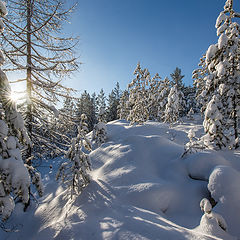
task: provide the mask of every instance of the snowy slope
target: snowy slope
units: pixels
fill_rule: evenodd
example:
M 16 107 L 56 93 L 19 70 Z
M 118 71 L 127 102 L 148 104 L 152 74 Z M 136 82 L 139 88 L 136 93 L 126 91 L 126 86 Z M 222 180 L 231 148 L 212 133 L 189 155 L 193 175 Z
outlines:
M 169 129 L 168 125 L 161 123 L 149 122 L 142 126 L 129 126 L 128 121 L 113 121 L 107 125 L 108 135 L 108 141 L 91 153 L 93 169 L 91 174 L 92 181 L 82 194 L 75 199 L 68 199 L 65 191 L 54 180 L 54 172 L 44 174 L 45 178 L 45 195 L 40 201 L 38 205 L 32 205 L 28 212 L 23 213 L 21 204 L 17 205 L 17 209 L 6 225 L 19 231 L 8 233 L 0 230 L 0 239 L 30 239 L 38 240 L 53 239 L 65 240 L 96 239 L 179 239 L 237 239 L 224 232 L 216 231 L 218 238 L 210 235 L 199 226 L 200 221 L 203 214 L 200 209 L 199 204 L 202 198 L 209 197 L 208 180 L 211 174 L 211 186 L 213 190 L 217 190 L 216 195 L 218 203 L 213 209 L 222 215 L 227 222 L 229 233 L 240 238 L 240 232 L 237 225 L 240 220 L 240 214 L 233 211 L 237 206 L 239 189 L 235 194 L 234 199 L 228 198 L 236 190 L 236 186 L 221 193 L 214 184 L 222 181 L 221 176 L 231 184 L 233 167 L 236 171 L 235 180 L 237 180 L 240 168 L 240 152 L 204 152 L 191 155 L 181 158 L 187 138 L 188 129 L 196 129 L 197 135 L 201 134 L 202 128 L 199 121 L 195 121 L 177 125 Z M 220 165 L 227 166 L 225 170 L 213 169 Z M 220 170 L 223 174 L 218 175 Z

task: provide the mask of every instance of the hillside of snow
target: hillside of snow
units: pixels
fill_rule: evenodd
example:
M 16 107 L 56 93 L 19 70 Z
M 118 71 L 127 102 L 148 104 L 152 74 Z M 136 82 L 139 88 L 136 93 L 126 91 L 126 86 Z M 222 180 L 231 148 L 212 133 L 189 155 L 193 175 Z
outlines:
M 184 144 L 188 141 L 187 134 L 190 129 L 195 129 L 197 137 L 202 134 L 201 119 L 186 121 L 170 128 L 167 124 L 148 121 L 145 125 L 129 126 L 128 122 L 121 120 L 114 121 L 107 124 L 108 137 L 107 142 L 94 150 L 90 155 L 92 163 L 91 182 L 79 197 L 69 199 L 66 191 L 55 181 L 55 174 L 59 165 L 65 159 L 54 159 L 53 168 L 50 172 L 48 167 L 41 166 L 45 187 L 45 195 L 38 202 L 31 205 L 27 212 L 22 212 L 23 206 L 19 203 L 16 207 L 14 213 L 4 226 L 5 230 L 0 229 L 0 239 L 13 240 L 19 239 L 30 240 L 40 240 L 53 239 L 57 240 L 120 239 L 166 239 L 170 240 L 193 239 L 198 240 L 222 239 L 227 240 L 240 238 L 240 230 L 238 226 L 240 219 L 240 190 L 238 186 L 240 179 L 240 151 L 205 151 L 181 157 L 184 151 Z M 210 198 L 210 193 L 215 201 L 213 211 L 223 217 L 227 224 L 227 232 L 223 231 L 219 226 L 215 226 L 212 220 L 208 222 L 202 212 L 199 205 L 203 198 Z

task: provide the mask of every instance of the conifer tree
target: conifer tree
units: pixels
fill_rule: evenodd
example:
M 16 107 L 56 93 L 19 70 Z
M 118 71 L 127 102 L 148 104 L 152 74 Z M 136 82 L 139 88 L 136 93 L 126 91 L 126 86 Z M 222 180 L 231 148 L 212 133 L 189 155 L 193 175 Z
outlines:
M 129 94 L 128 90 L 124 90 L 126 91 L 123 91 L 122 95 L 121 95 L 118 107 L 118 117 L 119 119 L 123 119 L 127 120 L 129 113 Z
M 120 87 L 118 81 L 116 85 L 116 86 L 111 92 L 107 100 L 108 102 L 108 106 L 106 112 L 107 112 L 106 117 L 107 122 L 112 121 L 117 119 L 117 111 L 120 99 Z
M 87 116 L 87 122 L 89 130 L 91 131 L 96 123 L 97 122 L 96 117 L 96 98 L 94 93 L 92 96 L 92 97 L 87 93 L 86 89 L 81 95 L 81 97 L 77 100 L 76 105 L 75 114 L 76 118 L 76 122 L 79 123 L 81 118 L 81 115 L 84 114 Z
M 184 78 L 184 75 L 180 75 L 183 73 L 181 73 L 181 69 L 177 67 L 176 68 L 172 74 L 170 74 L 170 75 L 172 79 L 171 85 L 174 86 L 175 84 L 178 90 L 182 90 L 184 86 L 182 79 Z
M 141 69 L 140 63 L 138 63 L 134 73 L 136 76 L 133 80 L 128 86 L 130 92 L 129 97 L 130 113 L 127 120 L 129 120 L 130 124 L 139 123 L 137 124 L 142 124 L 148 120 L 149 118 L 149 113 L 147 101 L 147 87 L 149 82 L 150 76 L 148 69 Z
M 86 122 L 87 118 L 85 114 L 82 114 L 80 123 L 78 129 L 78 134 L 76 138 L 73 138 L 72 143 L 66 155 L 68 161 L 62 164 L 59 169 L 56 178 L 57 180 L 61 179 L 61 180 L 69 189 L 71 193 L 71 198 L 74 194 L 78 194 L 82 192 L 84 188 L 88 185 L 90 181 L 90 177 L 88 173 L 91 169 L 90 158 L 88 154 L 92 150 L 91 144 L 86 135 L 88 131 L 87 123 Z
M 106 119 L 106 97 L 103 89 L 101 89 L 99 94 L 98 95 L 96 99 L 97 111 L 97 115 L 99 119 L 99 114 L 104 112 L 104 116 L 101 116 L 102 119 L 105 123 Z
M 168 97 L 170 90 L 170 81 L 167 76 L 163 81 L 161 81 L 159 88 L 159 92 L 157 100 L 158 102 L 158 114 L 157 114 L 159 122 L 160 121 L 164 121 L 165 119 L 165 111 L 166 105 L 168 101 Z
M 179 118 L 179 93 L 177 89 L 177 85 L 174 85 L 171 89 L 169 94 L 168 97 L 168 102 L 166 106 L 165 113 L 165 122 L 172 123 L 176 122 Z
M 159 103 L 158 99 L 160 92 L 160 88 L 162 81 L 161 83 L 161 78 L 157 72 L 154 77 L 149 80 L 148 98 L 147 107 L 148 105 L 149 113 L 149 119 L 152 120 L 157 120 L 158 116 Z
M 224 9 L 219 15 L 216 22 L 217 34 L 219 43 L 210 45 L 205 55 L 201 58 L 199 66 L 202 68 L 193 71 L 193 78 L 196 78 L 195 83 L 198 89 L 197 96 L 203 106 L 202 109 L 205 115 L 204 127 L 206 134 L 204 138 L 208 143 L 208 147 L 221 149 L 221 148 L 226 147 L 231 149 L 239 147 L 239 133 L 238 124 L 240 113 L 240 90 L 239 73 L 240 65 L 239 63 L 240 55 L 239 51 L 240 47 L 240 39 L 239 41 L 240 28 L 239 24 L 233 21 L 234 17 L 238 16 L 233 9 L 233 0 L 227 0 L 225 4 Z
M 98 115 L 98 122 L 94 127 L 92 133 L 92 140 L 96 142 L 98 146 L 99 146 L 106 141 L 107 137 L 107 128 L 105 122 L 105 115 L 104 108 L 101 108 Z
M 184 75 L 181 75 L 181 69 L 177 67 L 176 68 L 172 74 L 170 74 L 170 75 L 172 79 L 171 84 L 172 86 L 176 85 L 178 93 L 179 93 L 179 116 L 181 117 L 187 114 L 186 110 L 185 112 L 186 107 L 186 103 L 184 94 L 183 93 L 184 88 L 185 88 L 182 80 L 184 77 Z

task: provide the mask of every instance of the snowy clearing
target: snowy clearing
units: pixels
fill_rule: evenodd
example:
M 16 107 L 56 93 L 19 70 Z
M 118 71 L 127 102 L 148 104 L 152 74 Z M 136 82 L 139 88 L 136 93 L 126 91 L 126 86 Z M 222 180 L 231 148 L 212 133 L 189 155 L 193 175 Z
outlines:
M 57 167 L 61 163 L 61 159 L 55 159 L 53 171 L 48 172 L 48 168 L 41 168 L 45 185 L 45 194 L 37 205 L 33 203 L 27 212 L 22 212 L 23 206 L 19 203 L 5 227 L 14 230 L 8 234 L 0 229 L 0 239 L 14 240 L 19 239 L 33 239 L 37 240 L 50 239 L 59 239 L 63 240 L 76 239 L 177 239 L 238 239 L 232 236 L 240 237 L 240 231 L 237 225 L 240 220 L 239 208 L 240 192 L 235 181 L 240 179 L 240 152 L 235 151 L 204 151 L 181 158 L 184 148 L 184 143 L 188 142 L 187 133 L 191 128 L 201 135 L 202 128 L 198 121 L 179 124 L 170 128 L 165 123 L 148 122 L 141 126 L 129 126 L 128 122 L 121 120 L 107 123 L 108 141 L 92 152 L 90 156 L 92 161 L 93 169 L 91 173 L 92 181 L 82 193 L 81 195 L 74 199 L 67 198 L 66 191 L 54 180 Z M 201 224 L 205 224 L 206 218 L 201 219 L 203 215 L 199 205 L 201 200 L 210 196 L 209 190 L 217 203 L 213 210 L 224 218 L 228 226 L 226 234 L 221 228 L 212 230 L 199 225 L 201 220 Z M 208 185 L 209 175 L 211 180 Z

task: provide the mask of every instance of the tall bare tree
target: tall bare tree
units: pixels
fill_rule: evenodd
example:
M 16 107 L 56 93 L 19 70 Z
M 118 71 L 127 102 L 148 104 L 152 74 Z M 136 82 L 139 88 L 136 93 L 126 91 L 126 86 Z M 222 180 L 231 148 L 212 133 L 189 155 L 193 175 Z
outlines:
M 22 79 L 17 79 L 16 82 L 26 81 L 26 108 L 25 108 L 27 128 L 31 139 L 35 146 L 39 148 L 43 146 L 53 150 L 53 147 L 43 133 L 47 131 L 49 124 L 47 115 L 57 112 L 53 105 L 62 97 L 67 97 L 72 90 L 63 86 L 60 82 L 63 78 L 67 76 L 78 68 L 77 58 L 75 56 L 74 50 L 78 40 L 73 37 L 67 37 L 61 32 L 63 28 L 64 24 L 68 22 L 69 17 L 75 6 L 67 8 L 64 0 L 7 0 L 9 12 L 8 18 L 4 18 L 4 22 L 6 31 L 2 33 L 3 39 L 3 50 L 8 62 L 5 66 L 5 71 L 23 72 L 26 76 Z M 28 157 L 32 156 L 32 148 L 28 149 Z M 55 148 L 60 147 L 61 143 L 54 143 Z

